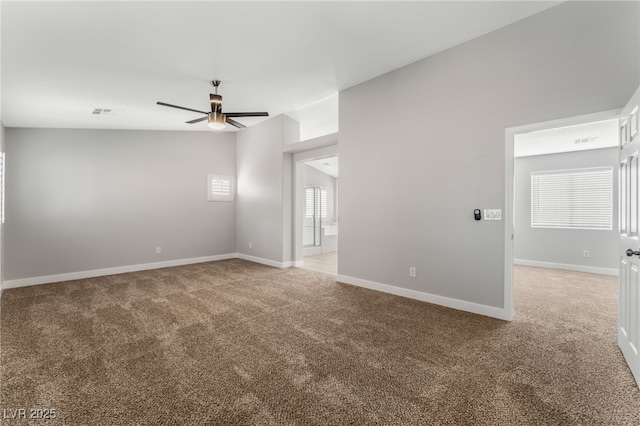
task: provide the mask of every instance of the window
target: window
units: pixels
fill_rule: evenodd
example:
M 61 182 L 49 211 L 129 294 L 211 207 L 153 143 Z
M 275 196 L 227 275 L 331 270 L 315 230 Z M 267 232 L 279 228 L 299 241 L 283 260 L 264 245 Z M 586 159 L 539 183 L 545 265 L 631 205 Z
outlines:
M 234 201 L 233 184 L 233 176 L 229 175 L 208 174 L 208 201 Z
M 315 214 L 319 214 L 321 218 L 327 218 L 327 190 L 320 187 L 313 186 L 311 187 L 305 187 L 305 218 L 313 218 Z
M 607 167 L 597 168 L 538 172 L 531 172 L 531 226 L 535 228 L 563 228 L 612 230 L 613 180 L 613 167 Z
M 308 187 L 306 188 L 305 189 L 305 216 L 306 218 L 310 218 L 314 217 L 314 187 Z

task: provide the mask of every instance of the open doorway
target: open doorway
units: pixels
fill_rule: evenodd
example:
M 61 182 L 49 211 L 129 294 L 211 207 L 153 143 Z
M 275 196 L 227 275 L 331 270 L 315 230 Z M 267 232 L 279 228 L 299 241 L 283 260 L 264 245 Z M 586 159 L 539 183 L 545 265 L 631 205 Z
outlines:
M 338 223 L 338 181 L 339 177 L 338 164 L 338 155 L 316 159 L 303 162 L 302 174 L 303 190 L 303 211 L 297 214 L 301 214 L 302 228 L 302 243 L 303 257 L 302 268 L 308 269 L 333 275 L 337 275 Z
M 538 271 L 577 271 L 611 276 L 617 274 L 618 187 L 618 121 L 620 110 L 600 113 L 511 128 L 506 131 L 507 166 L 505 224 L 505 313 L 507 318 L 513 318 L 514 310 L 513 292 L 515 269 L 521 266 L 543 268 Z
M 514 241 L 514 264 L 554 269 L 577 271 L 617 276 L 618 216 L 618 119 L 610 119 L 594 122 L 517 134 L 514 143 L 514 227 L 516 237 Z

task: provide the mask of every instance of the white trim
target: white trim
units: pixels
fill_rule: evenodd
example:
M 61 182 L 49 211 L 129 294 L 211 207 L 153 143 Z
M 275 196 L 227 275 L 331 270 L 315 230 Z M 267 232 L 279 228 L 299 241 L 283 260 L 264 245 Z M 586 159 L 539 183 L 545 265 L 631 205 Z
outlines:
M 241 253 L 236 253 L 237 258 L 249 261 L 266 265 L 282 269 L 287 268 L 292 266 L 294 262 L 292 261 L 283 262 L 279 262 L 267 259 L 257 257 L 248 255 Z
M 603 275 L 618 276 L 620 272 L 615 268 L 607 268 L 569 264 L 564 264 L 548 262 L 519 259 L 514 259 L 514 265 L 519 265 L 553 269 L 558 269 L 581 272 L 584 272 Z
M 336 275 L 336 282 L 344 283 L 409 298 L 472 313 L 478 314 L 503 320 L 509 320 L 513 319 L 508 315 L 508 312 L 504 309 L 451 298 L 389 285 L 352 277 L 341 275 Z
M 296 261 L 292 261 L 293 265 L 291 266 L 296 267 L 303 267 L 304 265 L 304 261 L 302 260 L 298 260 Z
M 508 320 L 512 320 L 514 312 L 513 289 L 512 271 L 514 262 L 513 255 L 514 213 L 514 139 L 516 134 L 586 123 L 610 119 L 618 118 L 622 110 L 618 109 L 584 115 L 513 127 L 505 129 L 505 235 L 504 288 L 504 309 L 507 314 Z
M 101 269 L 76 272 L 11 280 L 4 281 L 3 286 L 3 290 L 5 289 L 52 283 L 66 281 L 97 277 L 132 272 L 184 265 L 231 259 L 239 257 L 237 253 L 230 253 L 228 254 L 216 255 L 194 258 L 182 259 L 151 263 Z
M 336 145 L 338 142 L 338 137 L 339 133 L 338 132 L 326 135 L 325 135 L 310 139 L 286 145 L 282 148 L 284 153 L 290 153 L 294 154 L 299 152 L 313 150 L 326 147 L 332 145 Z
M 514 215 L 515 211 L 514 198 L 514 143 L 516 131 L 512 129 L 506 129 L 505 134 L 505 206 L 504 217 L 505 223 L 504 244 L 505 250 L 504 273 L 504 285 L 503 306 L 509 321 L 513 320 L 514 314 L 514 306 L 512 282 L 513 278 L 514 229 Z

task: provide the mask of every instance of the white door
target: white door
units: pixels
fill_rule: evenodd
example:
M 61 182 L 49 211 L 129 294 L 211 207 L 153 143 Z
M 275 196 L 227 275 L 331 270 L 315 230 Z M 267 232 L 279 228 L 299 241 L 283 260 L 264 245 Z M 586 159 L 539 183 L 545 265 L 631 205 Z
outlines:
M 618 344 L 638 384 L 640 385 L 640 252 L 639 225 L 639 138 L 640 140 L 638 106 L 640 102 L 640 87 L 635 93 L 623 111 L 620 121 L 620 188 L 620 264 L 618 294 L 619 305 L 618 334 Z

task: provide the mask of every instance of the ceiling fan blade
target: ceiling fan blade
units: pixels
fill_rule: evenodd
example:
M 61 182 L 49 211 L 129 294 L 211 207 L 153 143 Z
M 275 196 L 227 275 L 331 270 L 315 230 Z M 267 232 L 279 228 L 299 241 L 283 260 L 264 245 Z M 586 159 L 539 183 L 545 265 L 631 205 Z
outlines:
M 157 102 L 158 105 L 170 107 L 178 109 L 190 111 L 199 113 L 204 114 L 208 114 L 207 112 L 179 106 L 157 101 L 159 102 Z
M 252 117 L 265 116 L 269 116 L 268 112 L 242 112 L 230 113 L 224 112 L 224 114 L 228 117 Z
M 232 125 L 238 128 L 243 129 L 241 128 L 246 128 L 246 126 L 232 119 L 227 116 L 225 120 L 227 123 Z
M 185 122 L 188 124 L 193 124 L 198 122 L 203 121 L 208 119 L 208 116 L 205 116 L 200 118 L 192 120 Z

